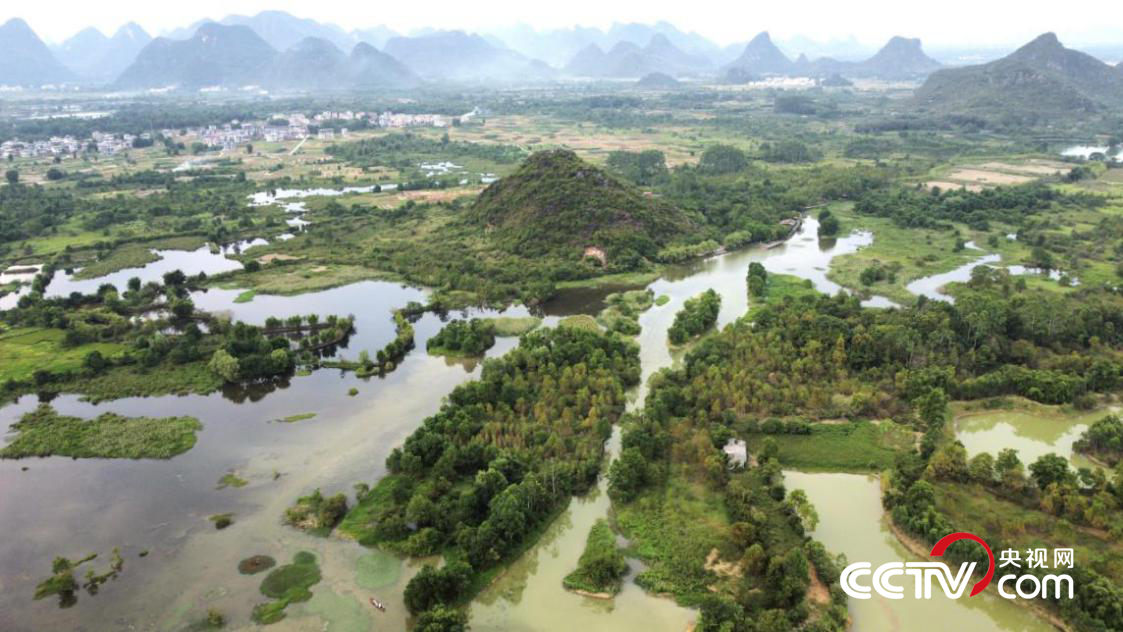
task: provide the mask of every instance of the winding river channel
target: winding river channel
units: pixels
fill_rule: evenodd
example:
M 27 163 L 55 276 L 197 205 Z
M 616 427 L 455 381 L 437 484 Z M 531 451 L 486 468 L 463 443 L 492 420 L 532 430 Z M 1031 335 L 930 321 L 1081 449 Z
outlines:
M 338 537 L 318 538 L 281 525 L 280 517 L 295 498 L 317 488 L 331 494 L 383 476 L 385 456 L 439 407 L 445 394 L 478 374 L 479 366 L 427 355 L 424 342 L 443 326 L 439 317 L 427 313 L 415 326 L 417 344 L 395 371 L 380 379 L 323 369 L 267 387 L 232 389 L 206 396 L 130 398 L 95 405 L 68 394 L 51 402 L 61 413 L 89 417 L 108 411 L 129 415 L 193 415 L 205 425 L 193 450 L 169 460 L 74 460 L 60 457 L 0 462 L 0 610 L 0 630 L 181 630 L 215 607 L 227 615 L 230 629 L 248 628 L 251 606 L 265 600 L 258 592 L 261 576 L 240 576 L 236 562 L 253 554 L 267 554 L 285 563 L 296 551 L 309 550 L 319 557 L 324 577 L 309 602 L 293 605 L 273 630 L 405 630 L 407 622 L 400 594 L 419 566 Z M 591 494 L 573 500 L 540 541 L 502 573 L 469 607 L 474 630 L 613 630 L 678 631 L 687 629 L 697 613 L 643 592 L 630 581 L 613 601 L 599 601 L 565 592 L 560 579 L 574 568 L 591 524 L 611 511 L 603 479 Z M 667 345 L 667 330 L 684 300 L 712 287 L 723 296 L 719 327 L 734 321 L 748 309 L 745 276 L 749 262 L 760 261 L 769 271 L 798 275 L 829 294 L 841 289 L 825 277 L 831 259 L 870 244 L 873 235 L 861 232 L 820 244 L 816 221 L 809 217 L 790 241 L 770 249 L 755 247 L 671 268 L 648 287 L 671 300 L 642 314 L 640 342 L 643 380 L 680 359 Z M 260 323 L 270 314 L 355 314 L 357 332 L 340 354 L 355 358 L 360 350 L 376 350 L 394 337 L 390 311 L 410 300 L 424 300 L 425 291 L 388 282 L 368 281 L 293 297 L 258 295 L 249 303 L 234 303 L 237 290 L 209 290 L 192 296 L 201 309 L 231 312 L 235 318 Z M 789 487 L 806 489 L 822 520 L 816 534 L 831 550 L 876 563 L 909 558 L 885 528 L 877 479 L 864 476 L 788 472 Z M 992 629 L 1030 631 L 1049 628 L 1012 604 L 994 598 L 938 603 L 907 600 L 898 603 L 850 602 L 856 630 Z M 32 601 L 34 586 L 48 574 L 54 556 L 76 558 L 96 552 L 102 565 L 116 546 L 126 561 L 121 575 L 94 596 L 81 593 L 75 606 L 61 610 L 53 600 Z M 576 292 L 548 305 L 545 326 L 552 326 L 560 315 L 591 310 L 598 297 Z M 6 428 L 38 404 L 32 395 L 0 409 L 0 427 Z M 249 482 L 245 487 L 218 489 L 219 478 L 231 470 Z M 207 516 L 233 512 L 234 525 L 217 532 Z M 514 338 L 501 338 L 487 356 L 500 356 L 517 344 Z M 295 423 L 277 423 L 281 417 L 312 412 L 316 417 Z M 372 594 L 389 604 L 382 614 L 366 604 Z M 466 310 L 449 318 L 496 314 L 486 310 Z M 161 261 L 145 266 L 143 274 L 162 275 Z M 610 459 L 618 450 L 618 428 L 607 446 Z M 631 406 L 640 406 L 645 393 L 642 385 L 634 391 Z M 196 263 L 214 254 L 195 250 Z M 506 314 L 525 315 L 525 308 L 511 308 Z M 190 260 L 176 265 L 192 271 Z

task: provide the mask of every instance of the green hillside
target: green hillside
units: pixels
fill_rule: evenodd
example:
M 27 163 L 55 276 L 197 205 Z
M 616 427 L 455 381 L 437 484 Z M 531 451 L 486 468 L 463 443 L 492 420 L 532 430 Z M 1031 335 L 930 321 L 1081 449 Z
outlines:
M 552 255 L 567 259 L 580 259 L 589 246 L 602 249 L 609 264 L 631 257 L 653 257 L 660 247 L 677 237 L 690 234 L 698 227 L 684 212 L 657 198 L 651 197 L 600 169 L 583 161 L 570 150 L 553 150 L 534 153 L 511 175 L 493 184 L 483 191 L 471 210 L 472 220 L 485 227 L 496 244 L 505 250 L 524 256 Z

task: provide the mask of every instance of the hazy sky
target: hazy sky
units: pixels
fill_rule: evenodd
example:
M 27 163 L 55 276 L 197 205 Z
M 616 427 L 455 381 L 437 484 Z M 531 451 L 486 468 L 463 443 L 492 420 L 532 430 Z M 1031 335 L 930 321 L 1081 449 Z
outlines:
M 894 34 L 922 38 L 928 46 L 1017 44 L 1050 29 L 1068 44 L 1123 44 L 1123 3 L 1118 0 L 1082 0 L 1069 5 L 1029 0 L 929 0 L 923 3 L 904 0 L 785 0 L 764 2 L 717 0 L 678 2 L 642 0 L 568 0 L 560 3 L 529 0 L 426 0 L 422 2 L 339 0 L 204 0 L 158 3 L 147 0 L 47 0 L 36 2 L 5 0 L 0 7 L 0 19 L 23 17 L 45 40 L 58 42 L 90 24 L 109 34 L 131 19 L 155 35 L 205 17 L 217 19 L 232 13 L 251 14 L 267 9 L 285 10 L 295 15 L 339 24 L 346 29 L 384 24 L 402 32 L 426 26 L 482 31 L 522 22 L 541 28 L 566 27 L 576 24 L 605 27 L 615 21 L 648 22 L 666 20 L 685 30 L 694 30 L 722 44 L 743 41 L 765 29 L 781 40 L 799 33 L 817 40 L 841 39 L 851 35 L 868 44 L 879 44 Z

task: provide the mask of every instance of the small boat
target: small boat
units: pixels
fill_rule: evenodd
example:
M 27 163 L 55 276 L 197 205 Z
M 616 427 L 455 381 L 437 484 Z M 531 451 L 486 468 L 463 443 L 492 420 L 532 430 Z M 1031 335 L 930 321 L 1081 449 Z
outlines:
M 385 605 L 381 602 L 372 597 L 368 600 L 372 606 L 381 611 L 385 611 Z

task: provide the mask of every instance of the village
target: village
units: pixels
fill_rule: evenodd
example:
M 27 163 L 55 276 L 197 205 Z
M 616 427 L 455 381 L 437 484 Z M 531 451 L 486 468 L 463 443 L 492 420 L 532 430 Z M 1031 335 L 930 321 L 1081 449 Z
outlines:
M 0 158 L 10 161 L 19 158 L 56 158 L 60 160 L 76 158 L 81 154 L 115 155 L 124 151 L 152 146 L 160 138 L 189 147 L 202 146 L 210 150 L 229 151 L 240 145 L 257 140 L 268 142 L 281 142 L 311 138 L 330 140 L 347 137 L 349 130 L 356 127 L 394 129 L 417 127 L 443 128 L 458 123 L 466 123 L 483 114 L 476 108 L 458 117 L 435 114 L 411 114 L 390 112 L 324 111 L 310 116 L 303 113 L 278 113 L 259 121 L 232 120 L 224 124 L 182 129 L 165 129 L 137 134 L 110 134 L 94 130 L 89 137 L 58 136 L 37 140 L 10 139 L 0 144 Z

